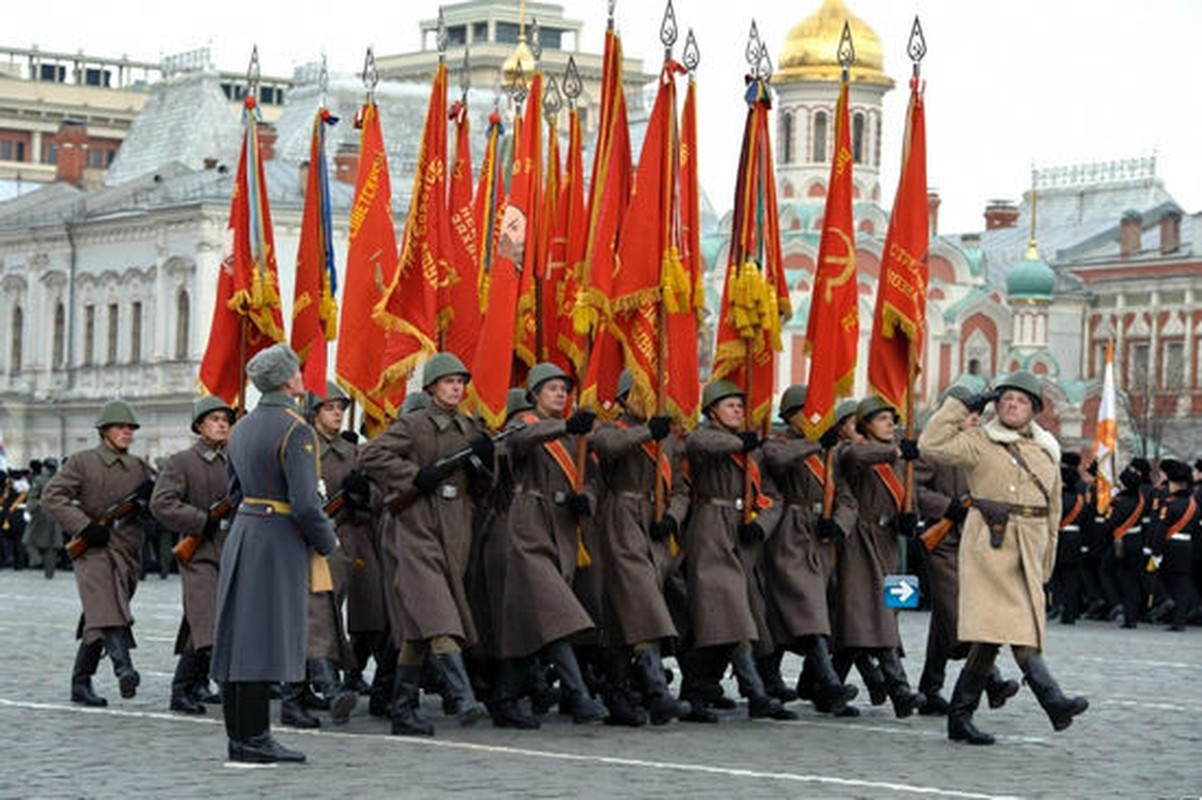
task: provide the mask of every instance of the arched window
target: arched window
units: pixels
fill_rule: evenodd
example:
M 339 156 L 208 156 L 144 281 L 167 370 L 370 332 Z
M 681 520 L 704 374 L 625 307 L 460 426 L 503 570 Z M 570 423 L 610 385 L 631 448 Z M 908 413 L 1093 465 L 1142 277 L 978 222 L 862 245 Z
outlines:
M 23 333 L 23 308 L 19 305 L 14 305 L 11 322 L 12 326 L 10 369 L 11 374 L 21 373 L 22 365 Z
M 53 327 L 53 336 L 52 369 L 60 369 L 64 368 L 65 350 L 65 309 L 63 303 L 60 301 L 55 304 Z
M 820 111 L 814 114 L 813 125 L 813 145 L 811 162 L 820 163 L 825 161 L 827 148 L 826 144 L 827 140 L 827 128 L 828 122 L 827 113 Z
M 189 352 L 190 298 L 186 289 L 181 288 L 177 293 L 176 304 L 175 353 L 175 360 L 184 360 L 188 358 Z
M 781 116 L 780 131 L 782 162 L 784 164 L 789 164 L 793 162 L 793 113 L 785 111 Z
M 854 163 L 858 164 L 863 163 L 865 127 L 865 119 L 863 113 L 856 113 L 852 119 L 852 141 L 853 157 Z
M 130 334 L 130 355 L 129 360 L 131 364 L 139 364 L 141 360 L 142 328 L 143 316 L 143 309 L 141 301 L 134 301 L 131 305 Z

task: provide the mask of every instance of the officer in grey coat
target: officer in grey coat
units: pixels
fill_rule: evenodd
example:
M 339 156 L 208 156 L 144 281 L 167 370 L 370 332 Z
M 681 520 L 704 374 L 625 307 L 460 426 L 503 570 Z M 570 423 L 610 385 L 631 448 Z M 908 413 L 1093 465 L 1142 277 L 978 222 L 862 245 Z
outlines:
M 236 426 L 228 447 L 229 477 L 228 494 L 238 509 L 222 554 L 219 576 L 215 643 L 212 658 L 212 677 L 224 684 L 222 695 L 230 761 L 257 763 L 306 760 L 303 754 L 284 747 L 270 735 L 269 687 L 272 682 L 297 682 L 305 679 L 310 549 L 327 556 L 337 545 L 332 523 L 325 513 L 317 435 L 297 409 L 296 399 L 306 394 L 297 356 L 290 348 L 280 343 L 258 353 L 247 365 L 247 374 L 262 395 L 259 405 Z
M 30 518 L 22 542 L 27 549 L 30 565 L 42 563 L 44 575 L 48 580 L 53 578 L 59 554 L 62 548 L 62 529 L 42 508 L 42 497 L 46 486 L 58 470 L 58 460 L 54 458 L 47 458 L 42 461 L 42 470 L 31 479 L 26 505 Z

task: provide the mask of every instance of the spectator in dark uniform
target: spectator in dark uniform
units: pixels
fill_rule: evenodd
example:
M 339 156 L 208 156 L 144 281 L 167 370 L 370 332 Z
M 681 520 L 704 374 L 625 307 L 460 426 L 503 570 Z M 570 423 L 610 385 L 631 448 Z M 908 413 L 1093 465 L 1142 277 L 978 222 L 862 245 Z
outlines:
M 1191 574 L 1192 564 L 1192 540 L 1198 534 L 1199 506 L 1191 490 L 1190 466 L 1173 458 L 1160 461 L 1160 468 L 1166 476 L 1168 492 L 1151 527 L 1148 538 L 1152 562 L 1161 577 L 1167 592 L 1173 602 L 1168 631 L 1184 631 L 1186 620 L 1194 602 Z

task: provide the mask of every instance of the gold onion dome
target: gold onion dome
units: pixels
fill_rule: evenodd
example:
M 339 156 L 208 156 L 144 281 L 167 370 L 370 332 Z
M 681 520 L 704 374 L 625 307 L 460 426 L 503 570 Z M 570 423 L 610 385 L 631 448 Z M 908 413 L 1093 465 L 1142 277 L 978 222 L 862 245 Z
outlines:
M 772 80 L 775 84 L 786 83 L 822 81 L 839 82 L 841 74 L 838 53 L 844 22 L 849 23 L 855 52 L 855 61 L 850 70 L 851 83 L 862 82 L 893 88 L 895 82 L 884 73 L 883 51 L 880 39 L 874 30 L 862 20 L 849 11 L 842 0 L 824 0 L 823 5 L 815 12 L 792 28 L 785 40 L 778 63 L 779 67 Z
M 524 33 L 519 40 L 514 50 L 506 60 L 502 69 L 505 88 L 513 88 L 518 82 L 519 64 L 523 80 L 528 87 L 535 71 L 535 59 L 526 43 Z

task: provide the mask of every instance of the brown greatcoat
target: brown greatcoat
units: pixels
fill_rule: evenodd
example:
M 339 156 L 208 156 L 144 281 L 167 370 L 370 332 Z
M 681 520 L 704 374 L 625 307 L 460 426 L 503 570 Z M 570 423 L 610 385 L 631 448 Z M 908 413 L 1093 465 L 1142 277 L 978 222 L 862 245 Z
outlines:
M 1054 564 L 1061 511 L 1060 451 L 1056 438 L 1032 421 L 1023 431 L 1011 430 L 994 419 L 977 428 L 962 431 L 958 428 L 969 412 L 962 402 L 949 397 L 931 419 L 918 442 L 925 458 L 966 469 L 972 496 L 1029 508 L 1047 508 L 1045 516 L 1010 515 L 1000 549 L 992 547 L 987 526 L 977 509 L 969 510 L 959 549 L 959 611 L 958 630 L 960 641 L 1032 646 L 1042 651 L 1045 640 L 1045 582 L 1050 578 Z M 1038 480 L 1018 464 L 1006 449 L 1013 444 Z
M 141 573 L 141 555 L 144 539 L 141 514 L 135 514 L 112 526 L 112 537 L 106 546 L 89 548 L 73 565 L 75 579 L 83 608 L 76 634 L 86 645 L 102 639 L 101 628 L 133 626 L 134 620 L 129 606 Z M 102 442 L 96 448 L 73 454 L 45 487 L 42 502 L 44 510 L 71 536 L 77 535 L 90 523 L 99 519 L 110 505 L 135 491 L 153 476 L 151 467 L 144 459 L 129 453 L 118 453 Z
M 208 508 L 226 496 L 228 475 L 224 449 L 214 447 L 199 438 L 191 447 L 171 455 L 158 477 L 150 503 L 150 511 L 164 527 L 181 536 L 201 535 L 208 518 Z M 228 534 L 228 522 L 211 539 L 204 538 L 188 563 L 179 565 L 184 613 L 175 644 L 176 654 L 213 647 L 214 641 L 216 598 L 221 548 Z
M 445 410 L 432 403 L 428 408 L 402 415 L 385 432 L 361 448 L 359 462 L 363 470 L 385 490 L 385 511 L 381 529 L 385 584 L 393 597 L 388 609 L 398 615 L 393 633 L 398 648 L 406 641 L 425 641 L 441 635 L 456 637 L 466 649 L 475 644 L 476 632 L 464 586 L 470 551 L 473 507 L 469 491 L 469 466 L 465 461 L 446 471 L 444 481 L 430 495 L 415 490 L 412 482 L 421 468 L 466 448 L 481 429 L 476 422 L 459 412 Z M 417 497 L 400 511 L 392 507 L 393 499 L 417 491 Z
M 625 415 L 619 422 L 603 424 L 593 433 L 592 446 L 600 461 L 599 475 L 601 486 L 597 523 L 605 614 L 605 645 L 614 646 L 654 642 L 677 635 L 664 595 L 664 582 L 672 567 L 673 558 L 668 541 L 655 542 L 649 536 L 654 510 L 654 487 L 657 477 L 650 431 L 643 421 Z M 680 524 L 688 511 L 688 490 L 672 450 L 679 446 L 670 438 L 663 442 L 663 458 L 671 477 L 665 488 L 665 512 Z
M 516 488 L 508 517 L 509 526 L 500 649 L 502 659 L 525 657 L 560 639 L 593 629 L 595 624 L 571 587 L 577 570 L 578 519 L 562 499 L 573 490 L 569 477 L 546 447 L 558 441 L 571 459 L 576 453 L 576 435 L 567 435 L 565 421 L 526 411 L 518 418 L 528 426 L 506 440 Z
M 343 539 L 347 518 L 354 512 L 345 504 L 342 512 L 335 517 L 335 532 L 341 545 L 326 557 L 333 587 L 333 591 L 309 591 L 307 658 L 312 659 L 328 659 L 347 669 L 355 664 L 343 621 L 343 609 L 346 602 L 351 579 L 352 561 Z M 356 447 L 339 436 L 328 437 L 315 427 L 320 455 L 323 481 L 327 499 L 339 491 L 346 476 L 355 467 Z
M 380 539 L 377 522 L 380 515 L 378 500 L 381 493 L 373 484 L 371 507 L 366 509 L 346 506 L 336 519 L 336 532 L 349 563 L 350 572 L 346 594 L 346 627 L 350 635 L 380 633 L 389 629 Z M 350 470 L 348 466 L 337 483 L 328 482 L 328 489 L 331 493 L 341 490 L 342 482 Z M 343 441 L 357 465 L 360 447 Z M 342 461 L 343 447 L 331 448 L 330 460 Z
M 755 641 L 759 653 L 772 648 L 767 622 L 766 599 L 761 563 L 763 543 L 743 543 L 738 536 L 738 528 L 743 519 L 743 511 L 732 505 L 743 498 L 744 471 L 734 458 L 742 449 L 742 438 L 723 429 L 706 425 L 694 430 L 685 443 L 695 501 L 683 537 L 686 577 L 693 639 L 692 646 L 698 648 Z M 758 509 L 757 521 L 767 535 L 775 531 L 780 515 L 780 503 L 776 502 Z M 761 495 L 766 498 L 775 494 L 770 475 L 764 474 Z
M 921 548 L 926 567 L 927 581 L 926 590 L 930 596 L 932 613 L 928 630 L 927 647 L 928 660 L 935 653 L 949 659 L 960 659 L 967 655 L 967 645 L 960 642 L 957 633 L 959 586 L 959 571 L 958 564 L 962 525 L 953 524 L 947 534 L 931 552 Z M 968 493 L 967 475 L 963 469 L 936 462 L 927 461 L 929 478 L 927 485 L 932 492 L 951 501 Z M 938 522 L 938 518 L 930 517 L 927 525 Z
M 827 599 L 832 582 L 834 563 L 834 544 L 818 540 L 817 523 L 822 511 L 824 462 L 822 446 L 791 431 L 785 435 L 769 439 L 762 446 L 764 468 L 771 476 L 780 493 L 783 505 L 779 526 L 766 541 L 764 555 L 770 629 L 778 644 L 787 645 L 806 635 L 831 635 L 830 612 Z M 815 463 L 819 469 L 817 475 L 811 464 Z
M 514 495 L 512 472 L 506 441 L 495 444 L 494 478 L 488 493 L 478 498 L 473 533 L 472 549 L 466 581 L 470 604 L 477 629 L 478 642 L 475 655 L 485 658 L 499 658 L 503 611 L 509 512 Z

